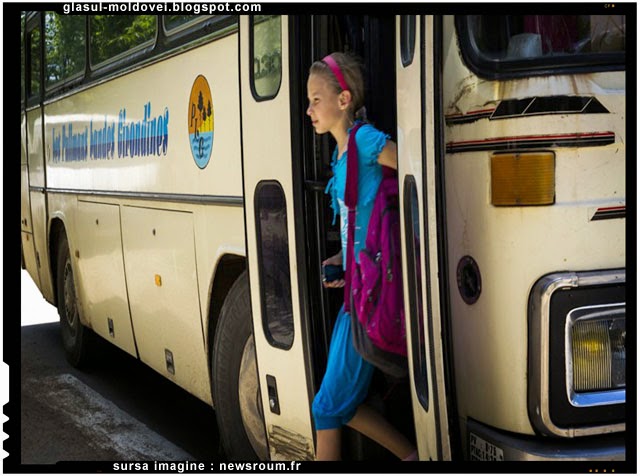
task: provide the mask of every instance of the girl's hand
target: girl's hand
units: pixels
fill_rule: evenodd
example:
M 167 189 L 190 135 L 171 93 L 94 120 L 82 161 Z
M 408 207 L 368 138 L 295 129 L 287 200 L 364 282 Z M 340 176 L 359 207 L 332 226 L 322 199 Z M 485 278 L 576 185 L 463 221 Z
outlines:
M 323 261 L 321 265 L 330 265 L 343 266 L 343 255 L 342 250 L 340 252 L 333 256 Z M 345 286 L 345 279 L 339 279 L 333 281 L 327 282 L 323 281 L 323 286 L 326 288 L 341 288 Z
M 342 249 L 340 252 L 333 256 L 329 258 L 328 258 L 322 262 L 322 265 L 328 264 L 330 265 L 334 265 L 341 266 L 343 263 L 343 256 Z
M 345 285 L 345 280 L 343 279 L 340 279 L 329 282 L 323 281 L 323 286 L 326 288 L 343 288 Z

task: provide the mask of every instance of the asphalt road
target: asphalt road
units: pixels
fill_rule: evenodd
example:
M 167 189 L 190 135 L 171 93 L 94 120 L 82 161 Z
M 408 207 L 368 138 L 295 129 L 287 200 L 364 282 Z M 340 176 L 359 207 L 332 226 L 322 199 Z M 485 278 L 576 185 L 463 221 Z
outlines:
M 20 416 L 21 422 L 20 465 L 49 465 L 65 461 L 223 461 L 214 410 L 127 354 L 101 340 L 96 349 L 98 356 L 87 371 L 77 371 L 66 362 L 60 340 L 57 310 L 42 298 L 28 274 L 23 269 L 22 278 L 20 349 Z

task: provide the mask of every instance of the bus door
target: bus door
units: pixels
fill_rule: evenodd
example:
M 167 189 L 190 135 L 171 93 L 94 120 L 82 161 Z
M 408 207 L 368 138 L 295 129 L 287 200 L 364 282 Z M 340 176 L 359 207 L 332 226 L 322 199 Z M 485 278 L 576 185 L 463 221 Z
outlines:
M 48 274 L 49 270 L 46 231 L 46 178 L 44 158 L 43 117 L 42 96 L 43 98 L 42 47 L 44 39 L 41 14 L 37 14 L 27 19 L 26 28 L 26 69 L 27 73 L 26 84 L 26 174 L 23 173 L 23 186 L 28 188 L 30 211 L 23 208 L 21 216 L 23 229 L 23 249 L 25 264 L 29 273 L 48 301 L 54 302 L 53 290 L 51 285 L 51 281 L 45 278 Z
M 451 460 L 451 454 L 445 382 L 442 319 L 442 304 L 439 291 L 443 283 L 440 264 L 437 214 L 439 206 L 438 127 L 437 117 L 439 93 L 437 83 L 438 57 L 434 29 L 439 27 L 437 17 L 397 16 L 396 57 L 398 129 L 398 163 L 405 258 L 405 307 L 407 311 L 407 333 L 410 362 L 412 399 L 419 456 L 421 460 Z
M 292 156 L 289 62 L 289 22 L 287 16 L 240 16 L 240 72 L 241 84 L 243 172 L 247 255 L 255 348 L 265 428 L 271 460 L 309 460 L 314 458 L 313 432 L 310 403 L 312 397 L 311 374 L 306 367 L 308 352 L 306 330 L 302 324 L 299 285 L 298 275 L 305 266 L 297 259 L 294 217 L 292 160 L 302 160 Z
M 38 284 L 39 281 L 35 259 L 35 248 L 33 242 L 33 234 L 29 194 L 29 184 L 27 156 L 26 118 L 25 89 L 26 84 L 25 79 L 25 19 L 26 13 L 23 11 L 21 19 L 21 34 L 20 38 L 21 50 L 21 123 L 20 127 L 21 135 L 21 159 L 20 161 L 21 169 L 21 259 L 22 267 L 30 273 L 34 282 Z

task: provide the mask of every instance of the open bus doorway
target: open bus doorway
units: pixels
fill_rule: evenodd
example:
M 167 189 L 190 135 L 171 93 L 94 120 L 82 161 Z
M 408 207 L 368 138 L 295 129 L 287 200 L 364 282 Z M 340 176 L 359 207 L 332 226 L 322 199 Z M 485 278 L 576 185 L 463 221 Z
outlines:
M 362 62 L 365 87 L 365 105 L 367 112 L 367 120 L 397 143 L 397 134 L 395 92 L 396 88 L 395 69 L 395 16 L 355 16 L 341 15 L 337 16 L 314 16 L 311 23 L 312 39 L 309 61 L 302 65 L 301 72 L 304 87 L 300 91 L 304 106 L 302 110 L 303 114 L 308 104 L 306 93 L 306 84 L 310 64 L 334 51 L 354 53 Z M 314 385 L 317 392 L 324 374 L 329 345 L 334 323 L 343 300 L 342 290 L 325 290 L 322 286 L 320 274 L 320 264 L 323 259 L 336 253 L 340 248 L 340 236 L 338 224 L 332 225 L 333 213 L 324 190 L 331 175 L 331 156 L 336 144 L 330 134 L 316 135 L 304 114 L 304 136 L 310 138 L 305 161 L 305 179 L 309 264 L 308 268 L 313 275 L 310 279 L 317 281 L 318 298 L 319 306 L 312 295 L 311 323 L 313 348 Z M 409 379 L 394 379 L 376 370 L 367 401 L 373 407 L 382 414 L 411 440 L 415 440 L 409 383 Z M 349 428 L 344 429 L 342 452 L 344 459 L 395 460 L 394 456 L 372 441 Z

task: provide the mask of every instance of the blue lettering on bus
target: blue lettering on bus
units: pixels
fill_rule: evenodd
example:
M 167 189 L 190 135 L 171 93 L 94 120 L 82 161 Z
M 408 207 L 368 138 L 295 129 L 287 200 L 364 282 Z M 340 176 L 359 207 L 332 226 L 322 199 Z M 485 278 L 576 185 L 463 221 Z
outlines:
M 90 152 L 90 157 L 97 160 L 102 159 L 111 159 L 114 157 L 115 147 L 115 124 L 108 124 L 106 115 L 100 128 L 94 128 L 94 123 L 91 119 L 90 128 L 91 145 Z
M 52 163 L 94 160 L 100 160 L 130 157 L 166 156 L 168 150 L 169 130 L 169 110 L 166 106 L 163 113 L 154 117 L 152 113 L 152 102 L 147 102 L 144 106 L 141 120 L 127 120 L 127 108 L 122 108 L 119 112 L 117 121 L 109 121 L 106 115 L 103 120 L 96 121 L 92 118 L 89 125 L 80 130 L 74 129 L 74 123 L 64 124 L 59 128 L 53 127 L 51 131 Z
M 127 112 L 126 108 L 121 109 L 118 116 L 117 136 L 118 146 L 118 157 L 131 157 L 155 155 L 157 156 L 166 155 L 168 147 L 168 138 L 169 110 L 165 107 L 163 114 L 152 117 L 152 107 L 150 101 L 144 107 L 143 119 L 140 121 L 127 121 Z
M 74 132 L 73 124 L 69 124 L 68 127 L 64 125 L 62 127 L 62 160 L 66 162 L 81 161 L 86 159 L 88 142 L 88 128 L 86 127 L 79 132 Z
M 51 139 L 53 153 L 53 157 L 52 159 L 55 164 L 61 161 L 62 152 L 61 147 L 61 138 L 60 134 L 56 135 L 56 131 L 55 126 L 52 130 L 52 141 Z

